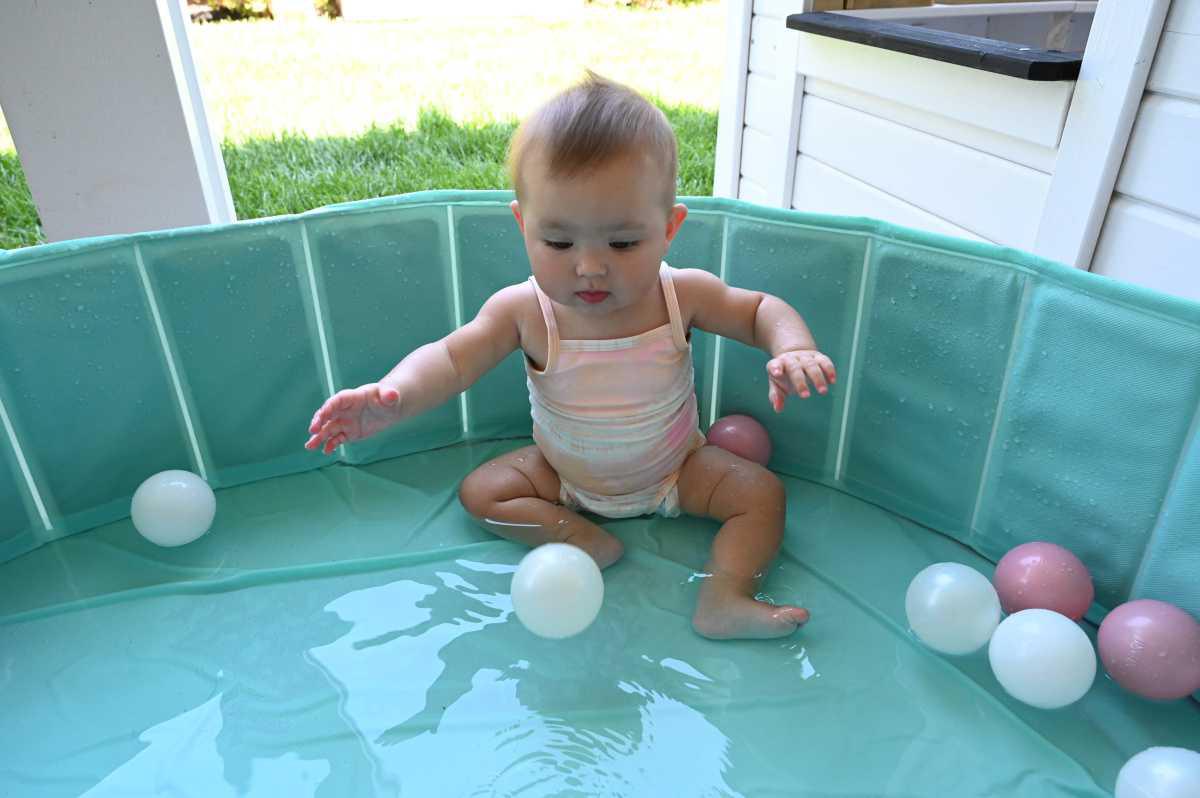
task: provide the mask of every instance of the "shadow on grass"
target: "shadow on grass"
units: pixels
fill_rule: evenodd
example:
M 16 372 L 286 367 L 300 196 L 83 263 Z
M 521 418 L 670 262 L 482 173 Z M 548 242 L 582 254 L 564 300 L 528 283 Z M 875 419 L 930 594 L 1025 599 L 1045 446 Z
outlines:
M 508 143 L 516 122 L 461 124 L 438 110 L 424 110 L 412 131 L 399 126 L 375 127 L 358 136 L 318 138 L 287 134 L 221 146 L 238 219 L 248 219 L 302 212 L 322 205 L 432 189 L 496 189 L 509 187 L 505 164 Z M 713 178 L 717 113 L 689 106 L 660 105 L 676 129 L 680 147 L 680 195 L 710 195 Z M 25 177 L 15 153 L 0 153 L 0 250 L 40 244 L 45 241 Z

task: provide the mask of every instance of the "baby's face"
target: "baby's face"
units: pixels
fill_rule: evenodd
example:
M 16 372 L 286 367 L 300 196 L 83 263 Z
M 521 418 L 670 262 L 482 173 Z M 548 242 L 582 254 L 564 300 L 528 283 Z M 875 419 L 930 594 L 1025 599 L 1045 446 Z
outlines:
M 597 317 L 630 308 L 656 289 L 660 264 L 687 211 L 683 204 L 668 208 L 663 199 L 663 173 L 658 165 L 643 155 L 622 156 L 588 172 L 568 177 L 550 176 L 539 154 L 530 154 L 523 177 L 522 202 L 513 202 L 513 211 L 522 230 L 534 275 L 543 291 L 557 303 Z

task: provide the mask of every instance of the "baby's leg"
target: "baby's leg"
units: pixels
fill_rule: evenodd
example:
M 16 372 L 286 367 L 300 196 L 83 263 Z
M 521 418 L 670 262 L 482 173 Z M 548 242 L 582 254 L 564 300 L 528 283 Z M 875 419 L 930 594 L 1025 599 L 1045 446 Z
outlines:
M 783 535 L 785 515 L 785 492 L 778 478 L 768 470 L 710 444 L 692 454 L 682 467 L 678 485 L 681 510 L 692 515 L 708 516 L 724 523 L 714 539 L 707 571 L 709 576 L 702 581 L 693 625 L 698 633 L 710 638 L 768 638 L 788 635 L 809 619 L 807 610 L 793 606 L 768 604 L 754 599 L 760 578 L 777 554 Z
M 602 569 L 617 561 L 624 551 L 620 541 L 602 528 L 558 503 L 560 488 L 559 477 L 536 446 L 529 446 L 501 456 L 482 465 L 466 477 L 459 489 L 460 500 L 468 512 L 490 531 L 503 537 L 532 547 L 549 542 L 567 542 L 585 550 Z

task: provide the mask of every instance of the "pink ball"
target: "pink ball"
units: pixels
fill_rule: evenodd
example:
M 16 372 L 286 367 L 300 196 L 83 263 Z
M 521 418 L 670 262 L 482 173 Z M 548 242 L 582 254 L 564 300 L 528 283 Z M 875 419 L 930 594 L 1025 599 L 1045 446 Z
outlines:
M 1158 700 L 1172 700 L 1184 697 L 1200 690 L 1200 623 L 1184 610 L 1170 603 L 1148 599 L 1139 599 L 1119 605 L 1106 616 L 1099 629 L 1097 642 L 1101 660 L 1110 676 L 1127 690 L 1143 697 Z
M 1088 569 L 1075 555 L 1063 547 L 1047 542 L 1029 542 L 1013 548 L 998 562 L 993 579 L 1004 613 L 1011 614 L 1027 609 L 1045 609 L 1054 611 L 1077 621 L 1084 615 L 1094 599 L 1094 587 Z
M 772 447 L 768 433 L 762 425 L 754 419 L 745 415 L 730 415 L 717 420 L 708 431 L 707 438 L 708 442 L 743 458 L 766 466 L 771 457 Z

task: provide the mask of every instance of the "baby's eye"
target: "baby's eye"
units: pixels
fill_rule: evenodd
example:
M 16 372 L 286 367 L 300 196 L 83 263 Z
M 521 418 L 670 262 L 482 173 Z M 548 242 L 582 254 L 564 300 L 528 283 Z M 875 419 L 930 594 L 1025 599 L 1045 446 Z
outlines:
M 545 240 L 544 243 L 553 249 L 560 250 L 564 250 L 568 249 L 572 246 L 572 242 L 568 241 L 559 241 Z
M 640 241 L 618 241 L 610 242 L 610 245 L 613 249 L 622 250 L 634 248 Z

